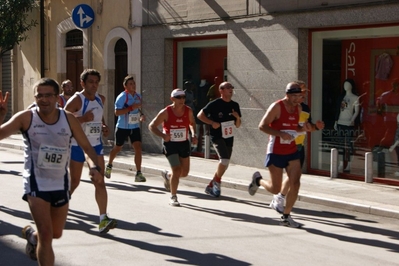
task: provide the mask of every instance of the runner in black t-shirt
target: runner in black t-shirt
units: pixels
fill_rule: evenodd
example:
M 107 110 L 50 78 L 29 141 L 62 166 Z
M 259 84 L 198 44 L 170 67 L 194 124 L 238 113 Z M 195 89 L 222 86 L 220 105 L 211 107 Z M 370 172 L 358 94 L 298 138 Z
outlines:
M 231 99 L 233 95 L 233 91 L 234 87 L 228 82 L 224 82 L 219 85 L 219 90 L 221 97 L 210 102 L 198 113 L 197 117 L 203 122 L 210 125 L 210 134 L 213 145 L 219 157 L 219 163 L 213 179 L 206 188 L 205 192 L 210 195 L 216 197 L 220 197 L 221 179 L 227 168 L 231 157 L 234 139 L 234 128 L 239 128 L 241 124 L 241 114 L 239 104 Z

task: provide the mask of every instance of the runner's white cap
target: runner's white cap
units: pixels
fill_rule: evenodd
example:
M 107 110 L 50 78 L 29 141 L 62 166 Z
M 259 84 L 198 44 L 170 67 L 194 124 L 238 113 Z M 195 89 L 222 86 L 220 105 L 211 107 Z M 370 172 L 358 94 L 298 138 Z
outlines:
M 185 95 L 185 92 L 182 90 L 178 88 L 176 89 L 174 89 L 171 93 L 171 97 L 182 96 L 180 95 Z

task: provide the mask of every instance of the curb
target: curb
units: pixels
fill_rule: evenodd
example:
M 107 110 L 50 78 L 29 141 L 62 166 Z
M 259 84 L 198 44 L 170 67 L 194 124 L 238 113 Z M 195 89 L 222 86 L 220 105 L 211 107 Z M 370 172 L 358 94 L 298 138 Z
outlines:
M 399 219 L 399 212 L 387 209 L 371 206 L 373 205 L 360 204 L 343 201 L 327 198 L 315 196 L 307 195 L 299 193 L 297 201 L 300 201 L 308 203 L 321 205 L 341 209 L 379 216 L 383 217 Z M 241 191 L 247 191 L 249 185 L 247 185 L 229 180 L 227 178 L 223 180 L 223 187 L 240 190 Z M 205 185 L 210 182 L 210 178 L 197 175 L 190 174 L 184 179 L 189 181 L 201 183 Z M 117 169 L 121 171 L 134 171 L 132 165 L 122 162 L 118 162 L 116 158 L 113 163 L 114 169 Z M 157 168 L 152 166 L 148 166 L 142 165 L 142 172 L 161 176 L 162 172 L 165 168 Z M 10 148 L 12 149 L 23 150 L 24 146 L 22 145 L 6 143 L 0 143 L 0 147 Z M 257 193 L 264 194 L 262 195 L 270 196 L 270 201 L 272 195 L 264 189 L 260 188 Z
M 316 196 L 307 195 L 299 193 L 297 201 L 326 206 L 341 209 L 379 216 L 390 218 L 394 218 L 399 219 L 399 212 L 387 209 L 376 207 L 370 205 L 366 205 L 354 203 Z M 242 191 L 247 191 L 249 186 L 244 184 L 225 179 L 223 182 L 223 187 L 232 189 L 236 189 Z M 204 177 L 202 176 L 189 174 L 184 180 L 201 183 L 205 185 L 209 183 L 211 179 L 208 177 Z M 143 172 L 161 176 L 163 169 L 149 166 L 143 166 L 142 169 Z M 121 171 L 127 171 L 133 168 L 129 164 L 121 162 L 117 162 L 115 159 L 113 166 Z M 270 196 L 270 200 L 272 199 L 272 195 L 264 189 L 260 188 L 257 193 L 263 195 Z

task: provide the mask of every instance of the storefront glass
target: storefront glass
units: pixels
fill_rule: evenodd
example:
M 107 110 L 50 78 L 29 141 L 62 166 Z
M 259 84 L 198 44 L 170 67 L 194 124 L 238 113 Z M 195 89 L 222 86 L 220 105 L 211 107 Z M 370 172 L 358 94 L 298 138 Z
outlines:
M 186 91 L 186 104 L 193 109 L 195 117 L 200 110 L 210 101 L 217 97 L 221 97 L 218 95 L 218 87 L 220 83 L 224 81 L 227 52 L 227 38 L 219 38 L 221 39 L 189 40 L 177 41 L 177 87 L 182 88 Z M 205 137 L 209 131 L 208 126 L 196 119 L 197 127 L 198 144 L 192 147 L 192 156 L 204 157 L 206 149 L 209 146 L 209 158 L 217 158 L 216 154 L 212 147 Z
M 353 178 L 364 179 L 365 171 L 365 154 L 371 151 L 373 155 L 373 176 L 388 179 L 399 180 L 399 145 L 395 146 L 399 136 L 399 26 L 381 27 L 319 31 L 312 31 L 311 64 L 311 87 L 310 96 L 313 120 L 322 119 L 325 123 L 325 129 L 311 134 L 311 141 L 310 168 L 318 170 L 330 170 L 331 149 L 335 147 L 338 151 L 339 173 Z

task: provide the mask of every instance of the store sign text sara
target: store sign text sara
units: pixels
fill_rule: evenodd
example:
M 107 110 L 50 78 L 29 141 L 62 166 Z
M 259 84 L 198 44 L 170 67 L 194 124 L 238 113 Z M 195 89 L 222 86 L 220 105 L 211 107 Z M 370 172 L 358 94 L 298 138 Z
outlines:
M 346 77 L 344 78 L 348 78 L 348 72 L 352 73 L 351 74 L 350 77 L 354 77 L 355 75 L 355 65 L 356 61 L 354 53 L 355 53 L 356 47 L 354 42 L 351 42 L 349 46 L 349 50 L 347 47 L 345 58 L 346 58 L 346 62 L 345 67 L 346 65 L 346 71 L 345 73 Z

